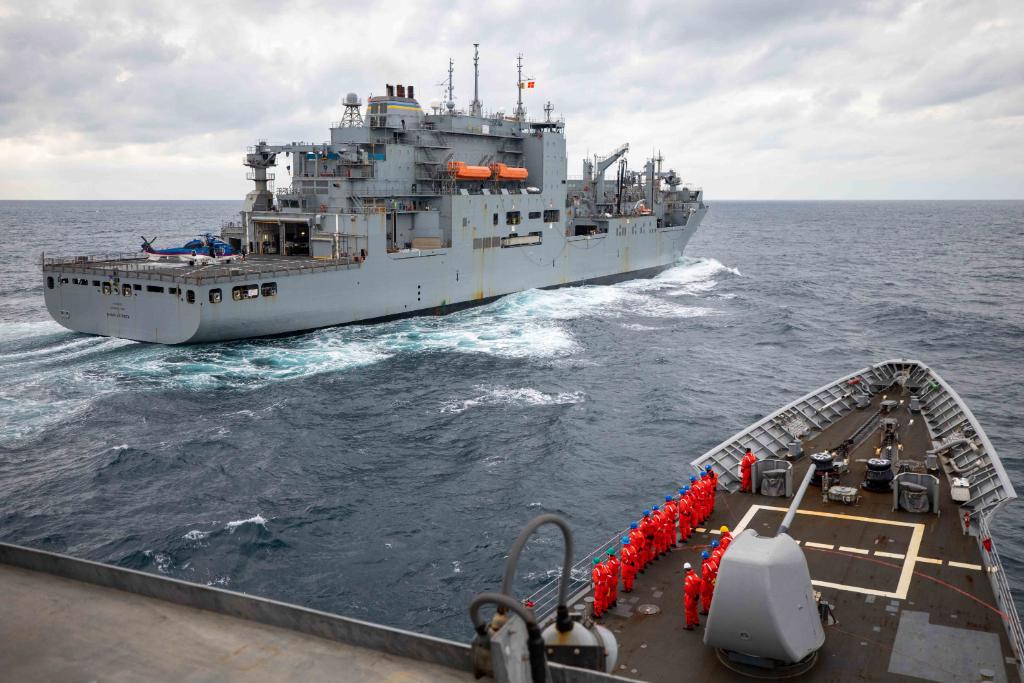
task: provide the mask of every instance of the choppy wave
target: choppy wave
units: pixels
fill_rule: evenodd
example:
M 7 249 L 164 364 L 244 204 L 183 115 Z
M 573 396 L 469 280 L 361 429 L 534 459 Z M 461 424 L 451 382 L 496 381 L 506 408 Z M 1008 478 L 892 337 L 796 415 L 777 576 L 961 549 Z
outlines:
M 257 514 L 252 517 L 245 519 L 238 520 L 227 522 L 224 528 L 228 531 L 232 533 L 240 527 L 251 524 L 266 528 L 267 524 L 267 520 L 260 514 Z
M 652 279 L 628 281 L 614 285 L 526 291 L 507 296 L 489 305 L 443 317 L 421 317 L 379 325 L 336 327 L 290 337 L 184 347 L 166 347 L 71 333 L 54 322 L 5 323 L 0 333 L 0 371 L 10 378 L 0 390 L 0 443 L 13 443 L 39 434 L 52 426 L 80 418 L 94 402 L 124 391 L 167 390 L 204 391 L 225 387 L 258 388 L 274 382 L 345 371 L 384 362 L 399 354 L 432 353 L 459 353 L 511 358 L 563 359 L 575 356 L 585 345 L 572 329 L 572 322 L 584 318 L 680 319 L 706 315 L 712 310 L 706 306 L 682 305 L 671 297 L 679 295 L 697 296 L 715 287 L 717 277 L 740 274 L 716 260 L 688 258 Z M 499 402 L 512 399 L 492 397 L 466 400 Z M 523 403 L 532 400 L 524 395 L 514 399 Z
M 582 392 L 575 392 L 545 393 L 530 387 L 515 388 L 505 387 L 486 388 L 477 386 L 477 390 L 483 392 L 476 396 L 468 399 L 456 399 L 445 403 L 441 408 L 440 413 L 461 413 L 472 408 L 481 407 L 518 407 L 563 405 L 581 403 L 586 398 Z

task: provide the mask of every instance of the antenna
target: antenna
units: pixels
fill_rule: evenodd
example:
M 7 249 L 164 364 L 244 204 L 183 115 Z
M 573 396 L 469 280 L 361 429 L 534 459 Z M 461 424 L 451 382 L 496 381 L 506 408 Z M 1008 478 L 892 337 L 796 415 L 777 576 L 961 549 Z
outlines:
M 453 111 L 455 107 L 453 96 L 453 70 L 454 61 L 450 57 L 449 62 L 447 89 L 447 101 L 446 106 L 449 111 Z
M 360 110 L 362 104 L 359 96 L 355 93 L 349 93 L 343 98 L 344 111 L 341 123 L 341 127 L 359 127 L 363 125 L 363 121 Z
M 551 119 L 551 114 L 553 111 L 553 105 L 549 100 L 545 105 L 543 109 L 545 113 L 545 121 L 550 123 Z
M 479 50 L 478 52 L 479 43 L 474 43 L 474 95 L 470 110 L 470 114 L 473 116 L 482 116 L 482 106 L 478 96 L 479 73 L 478 65 L 479 59 Z

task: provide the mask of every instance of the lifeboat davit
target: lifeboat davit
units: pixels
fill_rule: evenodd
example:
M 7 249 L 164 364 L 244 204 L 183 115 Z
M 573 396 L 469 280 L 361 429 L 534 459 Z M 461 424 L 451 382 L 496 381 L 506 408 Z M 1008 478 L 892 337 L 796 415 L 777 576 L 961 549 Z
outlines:
M 448 163 L 448 170 L 454 173 L 457 180 L 485 180 L 491 178 L 491 170 L 484 166 L 472 166 L 460 161 L 452 161 Z
M 498 180 L 512 180 L 521 181 L 528 179 L 528 172 L 526 168 L 510 167 L 502 163 L 496 163 L 490 165 L 490 170 Z

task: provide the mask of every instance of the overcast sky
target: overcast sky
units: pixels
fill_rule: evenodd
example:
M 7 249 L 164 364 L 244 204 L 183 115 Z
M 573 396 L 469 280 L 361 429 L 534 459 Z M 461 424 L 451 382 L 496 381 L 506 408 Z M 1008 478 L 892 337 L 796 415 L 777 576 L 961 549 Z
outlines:
M 414 84 L 422 104 L 438 99 L 449 56 L 455 59 L 455 99 L 464 107 L 472 99 L 472 42 L 481 42 L 481 94 L 485 109 L 511 112 L 515 101 L 515 56 L 520 50 L 537 87 L 526 97 L 530 115 L 539 115 L 548 98 L 566 121 L 570 173 L 579 174 L 583 155 L 608 152 L 628 140 L 634 167 L 655 147 L 682 177 L 702 185 L 708 198 L 1024 198 L 1024 1 L 694 0 L 631 2 L 530 3 L 438 0 L 371 2 L 240 1 L 67 2 L 0 0 L 0 198 L 114 198 L 235 199 L 250 189 L 241 162 L 245 147 L 261 137 L 273 142 L 326 141 L 346 91 L 383 94 L 385 83 Z

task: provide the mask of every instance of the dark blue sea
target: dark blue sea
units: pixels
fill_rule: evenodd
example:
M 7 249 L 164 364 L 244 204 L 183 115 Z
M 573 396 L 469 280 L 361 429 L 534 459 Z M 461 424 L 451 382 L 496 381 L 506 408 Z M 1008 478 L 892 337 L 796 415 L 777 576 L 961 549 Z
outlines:
M 715 202 L 683 261 L 656 279 L 555 291 L 527 291 L 453 316 L 323 330 L 284 338 L 184 347 L 166 347 L 72 334 L 49 319 L 43 304 L 38 256 L 138 249 L 140 234 L 170 245 L 237 216 L 239 202 L 0 202 L 0 539 L 464 640 L 471 635 L 466 608 L 473 593 L 498 587 L 506 550 L 526 520 L 543 511 L 556 511 L 572 521 L 580 550 L 589 550 L 677 485 L 690 460 L 766 413 L 837 377 L 891 356 L 917 358 L 935 367 L 970 404 L 1023 494 L 1024 475 L 1024 202 Z M 996 541 L 1015 585 L 1024 589 L 1024 521 L 1015 502 L 998 517 Z M 545 533 L 528 549 L 516 588 L 524 596 L 552 574 L 561 557 L 556 537 Z

